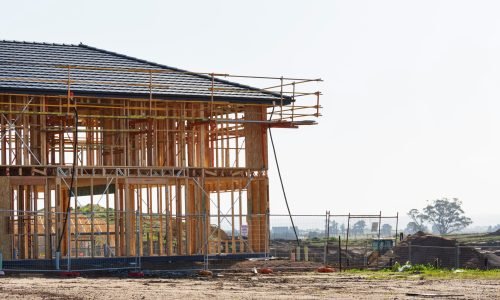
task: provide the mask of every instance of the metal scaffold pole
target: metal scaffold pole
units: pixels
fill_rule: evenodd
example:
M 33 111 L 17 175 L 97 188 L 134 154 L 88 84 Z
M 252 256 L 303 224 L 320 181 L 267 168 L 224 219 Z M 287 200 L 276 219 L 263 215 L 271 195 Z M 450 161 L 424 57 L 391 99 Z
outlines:
M 71 270 L 71 225 L 70 212 L 68 209 L 67 215 L 66 217 L 68 221 L 67 222 L 67 271 L 70 272 Z
M 328 246 L 329 236 L 330 218 L 330 211 L 327 211 L 326 213 L 325 226 L 325 236 L 324 253 L 324 257 L 323 262 L 325 267 L 327 264 Z
M 204 257 L 203 272 L 202 274 L 207 275 L 211 275 L 211 273 L 209 270 L 209 253 L 208 232 L 208 228 L 207 223 L 206 223 L 210 216 L 205 212 L 202 216 L 203 220 L 203 229 L 204 227 L 203 234 L 203 240 L 204 248 L 203 246 L 204 251 L 203 256 Z
M 137 211 L 135 212 L 136 224 L 136 265 L 139 271 L 142 267 L 141 264 L 140 245 L 140 222 L 138 222 L 139 218 L 139 211 Z

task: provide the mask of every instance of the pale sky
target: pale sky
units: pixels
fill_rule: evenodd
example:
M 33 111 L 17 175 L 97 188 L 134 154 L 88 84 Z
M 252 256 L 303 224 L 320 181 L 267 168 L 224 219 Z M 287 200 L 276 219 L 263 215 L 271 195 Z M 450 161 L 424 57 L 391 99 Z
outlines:
M 477 225 L 500 224 L 500 17 L 500 1 L 489 1 L 213 1 L 4 1 L 0 1 L 0 39 L 85 44 L 188 70 L 278 76 L 321 77 L 325 82 L 316 86 L 322 91 L 323 116 L 318 125 L 297 130 L 275 129 L 274 134 L 292 213 L 364 213 L 405 214 L 410 208 L 422 208 L 428 200 L 455 196 L 464 202 L 464 209 Z M 276 171 L 270 167 L 271 213 L 285 213 L 285 208 Z

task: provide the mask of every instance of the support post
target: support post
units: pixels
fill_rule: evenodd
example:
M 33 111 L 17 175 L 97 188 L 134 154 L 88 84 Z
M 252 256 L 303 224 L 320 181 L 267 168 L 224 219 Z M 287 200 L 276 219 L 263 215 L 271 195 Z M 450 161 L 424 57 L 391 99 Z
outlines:
M 135 246 L 136 266 L 140 271 L 141 267 L 141 263 L 140 248 L 139 241 L 140 241 L 139 237 L 140 231 L 139 222 L 135 222 L 136 226 L 135 227 Z M 135 219 L 137 220 L 139 217 L 139 211 L 136 211 L 135 214 Z
M 398 226 L 399 212 L 397 212 L 396 217 L 396 221 L 395 236 L 395 241 L 394 246 L 398 245 L 397 244 L 398 236 Z
M 338 251 L 339 259 L 338 257 L 339 267 L 339 272 L 342 272 L 342 262 L 341 245 L 341 237 L 339 234 L 338 241 Z
M 71 224 L 70 211 L 68 210 L 66 218 L 67 218 L 67 231 L 66 229 L 67 235 L 67 271 L 70 272 L 71 270 Z
M 412 263 L 412 244 L 410 240 L 408 243 L 408 260 L 411 265 Z
M 348 245 L 349 238 L 350 224 L 350 212 L 348 215 L 348 220 L 346 236 L 345 250 L 346 256 L 346 266 L 349 266 L 349 260 L 347 255 Z
M 60 260 L 61 252 L 57 251 L 55 257 L 55 268 L 56 270 L 60 270 Z
M 207 233 L 208 228 L 207 226 L 203 226 L 204 229 L 203 230 L 204 256 L 204 270 L 208 270 L 209 256 L 208 258 L 209 253 L 208 248 L 208 231 Z M 207 220 L 207 213 L 208 212 L 204 211 L 203 218 L 203 224 L 206 224 Z
M 325 228 L 325 236 L 324 253 L 324 257 L 323 262 L 325 267 L 327 264 L 327 258 L 328 248 L 329 230 L 329 226 L 330 212 L 328 211 L 326 211 Z

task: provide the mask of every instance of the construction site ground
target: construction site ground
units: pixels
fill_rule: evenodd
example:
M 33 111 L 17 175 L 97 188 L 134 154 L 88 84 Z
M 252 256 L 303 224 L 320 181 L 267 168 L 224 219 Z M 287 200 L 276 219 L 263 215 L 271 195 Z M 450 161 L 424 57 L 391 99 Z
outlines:
M 500 276 L 470 277 L 459 275 L 443 278 L 428 278 L 420 274 L 400 276 L 396 273 L 377 277 L 375 272 L 318 273 L 314 272 L 288 272 L 265 275 L 249 273 L 222 273 L 209 277 L 155 278 L 150 277 L 133 279 L 124 277 L 62 278 L 28 275 L 0 278 L 0 298 L 9 299 L 203 299 L 211 298 L 226 299 L 308 299 L 324 298 L 345 299 L 412 299 L 433 298 L 460 299 L 500 299 Z

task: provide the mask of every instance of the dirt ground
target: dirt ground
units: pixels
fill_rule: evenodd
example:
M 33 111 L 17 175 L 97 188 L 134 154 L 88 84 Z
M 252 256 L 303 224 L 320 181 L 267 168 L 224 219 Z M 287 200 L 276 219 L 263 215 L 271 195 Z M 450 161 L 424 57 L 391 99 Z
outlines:
M 432 298 L 455 299 L 500 299 L 500 280 L 457 279 L 433 280 L 413 279 L 370 279 L 355 274 L 333 273 L 324 274 L 318 273 L 285 273 L 268 275 L 240 274 L 226 274 L 222 277 L 204 278 L 179 278 L 171 279 L 149 278 L 136 279 L 124 278 L 49 278 L 32 276 L 28 277 L 0 277 L 0 298 L 5 299 L 199 299 L 203 298 L 238 299 L 316 299 L 320 298 L 341 299 L 413 299 Z

